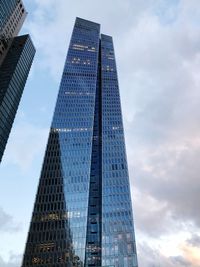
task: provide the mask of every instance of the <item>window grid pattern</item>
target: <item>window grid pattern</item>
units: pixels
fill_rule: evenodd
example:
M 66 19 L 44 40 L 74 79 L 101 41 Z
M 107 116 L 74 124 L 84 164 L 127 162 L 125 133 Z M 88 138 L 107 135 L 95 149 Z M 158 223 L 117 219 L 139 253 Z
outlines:
M 24 88 L 33 59 L 35 53 L 35 49 L 28 34 L 23 36 L 17 37 L 14 38 L 11 46 L 5 59 L 0 67 L 0 163 L 2 158 L 12 126 L 17 110 Z
M 8 19 L 12 13 L 17 4 L 18 0 L 12 0 L 8 1 L 4 0 L 2 2 L 1 0 L 0 16 L 0 31 L 1 31 L 3 27 L 6 23 Z
M 105 35 L 101 35 L 101 54 L 102 98 L 102 265 L 104 266 L 111 265 L 117 267 L 136 267 L 137 263 L 134 232 L 131 202 L 129 181 L 126 156 L 121 108 L 116 66 L 112 37 Z
M 80 267 L 137 267 L 137 263 L 133 222 L 124 137 L 115 59 L 112 38 L 103 34 L 100 41 L 100 28 L 98 24 L 77 18 L 75 24 L 65 64 L 48 141 L 30 227 L 22 267 L 36 266 L 41 267 Z
M 87 225 L 88 202 L 90 179 L 90 175 L 93 133 L 93 129 L 97 74 L 97 69 L 99 42 L 99 36 L 100 28 L 99 24 L 94 23 L 77 18 L 70 43 L 59 91 L 48 143 L 43 169 L 40 180 L 48 180 L 51 188 L 47 188 L 46 183 L 40 183 L 38 190 L 38 196 L 36 200 L 33 217 L 38 216 L 37 227 L 30 230 L 22 267 L 35 266 L 84 266 Z M 45 231 L 41 223 L 41 216 L 46 216 L 49 222 L 58 218 L 58 224 L 54 226 L 54 232 L 51 239 L 46 239 L 46 235 L 39 235 L 39 231 Z M 32 249 L 41 246 L 49 246 L 50 242 L 54 242 L 54 252 L 50 249 L 41 254 L 38 250 Z M 57 204 L 56 200 L 56 195 L 53 199 L 54 192 L 57 192 L 59 199 Z M 32 238 L 37 236 L 32 245 Z M 48 209 L 55 206 L 52 212 Z M 62 230 L 64 233 L 57 235 Z M 55 181 L 59 178 L 59 183 Z M 64 223 L 61 228 L 60 223 Z M 69 248 L 66 244 L 70 244 Z
M 27 13 L 26 12 L 22 1 L 20 0 L 11 0 L 9 1 L 5 0 L 1 0 L 0 7 L 0 65 L 1 65 L 5 57 L 9 47 L 11 45 L 13 37 L 17 36 L 25 19 Z
M 102 133 L 101 126 L 101 88 L 100 67 L 101 69 L 100 60 L 99 56 L 98 72 L 97 76 L 96 95 L 95 105 L 94 124 L 93 130 L 92 153 L 91 164 L 90 179 L 89 198 L 88 209 L 87 228 L 86 251 L 86 261 L 85 263 L 87 267 L 94 266 L 101 266 L 101 194 L 101 190 L 102 180 L 101 182 L 102 175 L 101 168 L 102 170 L 101 161 L 101 150 L 102 146 L 101 133 Z

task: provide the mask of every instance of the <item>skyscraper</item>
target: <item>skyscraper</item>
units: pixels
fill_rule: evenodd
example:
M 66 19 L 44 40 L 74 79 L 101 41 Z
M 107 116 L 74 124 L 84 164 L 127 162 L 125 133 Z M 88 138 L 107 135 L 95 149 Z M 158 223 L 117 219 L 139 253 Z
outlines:
M 100 24 L 77 18 L 75 23 L 65 64 L 51 127 L 31 222 L 22 267 L 38 266 L 43 267 L 79 266 L 86 267 L 93 266 L 137 267 L 137 260 L 134 231 L 128 171 L 127 165 L 121 109 L 116 66 L 112 37 L 105 35 L 100 35 Z
M 33 59 L 35 53 L 35 49 L 33 45 L 29 35 L 27 35 L 16 37 L 21 27 L 26 16 L 26 12 L 24 8 L 23 4 L 21 0 L 1 0 L 0 5 L 0 163 L 2 158 L 7 142 L 17 110 L 23 91 Z
M 0 64 L 1 64 L 5 56 L 8 49 L 12 42 L 12 38 L 16 36 L 19 32 L 21 28 L 27 14 L 24 7 L 23 2 L 20 0 L 8 0 L 10 1 L 4 0 L 0 0 Z

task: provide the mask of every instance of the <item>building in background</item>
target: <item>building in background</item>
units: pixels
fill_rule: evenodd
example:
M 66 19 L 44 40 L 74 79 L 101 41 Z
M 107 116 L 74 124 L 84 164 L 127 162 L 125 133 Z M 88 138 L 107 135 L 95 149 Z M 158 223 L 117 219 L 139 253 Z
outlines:
M 26 17 L 27 13 L 21 0 L 0 0 L 0 52 L 0 66 L 5 56 L 8 49 L 12 42 L 12 38 L 18 35 L 19 32 Z
M 87 267 L 91 266 L 128 267 L 138 267 L 137 258 L 128 171 L 124 139 L 124 135 L 115 57 L 112 37 L 105 35 L 100 35 L 100 24 L 77 18 L 75 23 L 62 77 L 45 155 L 30 227 L 23 260 L 22 267 L 35 266 L 45 267 L 78 266 Z
M 29 36 L 27 35 L 16 37 L 21 28 L 27 13 L 21 0 L 0 0 L 0 163 L 2 158 L 7 142 L 17 110 L 24 88 L 31 66 L 35 53 L 35 49 Z

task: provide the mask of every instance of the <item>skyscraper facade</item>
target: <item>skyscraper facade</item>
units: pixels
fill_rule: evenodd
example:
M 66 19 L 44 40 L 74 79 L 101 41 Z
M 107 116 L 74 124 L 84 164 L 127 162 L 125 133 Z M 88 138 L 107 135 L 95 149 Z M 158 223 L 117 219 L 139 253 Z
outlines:
M 75 23 L 65 64 L 49 136 L 31 222 L 23 260 L 22 267 L 39 266 L 67 267 L 78 266 L 86 267 L 93 266 L 99 267 L 103 266 L 116 267 L 137 267 L 137 259 L 129 182 L 120 100 L 116 66 L 112 37 L 105 35 L 100 35 L 100 24 L 78 18 Z
M 24 88 L 31 66 L 35 53 L 35 49 L 29 35 L 26 35 L 17 37 L 17 35 L 22 26 L 24 20 L 26 16 L 26 12 L 24 8 L 23 4 L 21 0 L 1 0 L 0 5 L 0 163 L 2 158 L 7 142 L 17 110 Z
M 12 42 L 12 38 L 16 36 L 19 32 L 21 28 L 27 14 L 24 7 L 23 2 L 20 0 L 8 0 L 10 1 L 4 0 L 0 0 L 0 64 L 1 64 L 8 50 L 9 46 Z
M 32 62 L 35 53 L 35 49 L 28 34 L 23 36 L 15 37 L 12 42 L 12 44 L 0 68 L 0 162 L 12 127 L 12 126 L 19 103 L 21 98 L 26 81 Z

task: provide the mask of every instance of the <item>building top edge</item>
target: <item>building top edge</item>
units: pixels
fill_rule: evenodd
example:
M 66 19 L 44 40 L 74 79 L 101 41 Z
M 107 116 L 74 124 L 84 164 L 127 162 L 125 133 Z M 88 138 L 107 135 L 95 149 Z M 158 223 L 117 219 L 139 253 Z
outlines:
M 112 42 L 113 40 L 112 36 L 104 34 L 101 34 L 101 39 L 103 40 Z
M 20 35 L 13 38 L 13 40 L 15 40 L 22 39 L 23 41 L 23 39 L 28 40 L 30 41 L 35 51 L 36 51 L 36 47 L 35 47 L 31 37 L 30 34 L 22 34 L 24 35 Z
M 80 21 L 90 23 L 98 26 L 99 28 L 100 26 L 100 24 L 92 21 L 88 20 L 78 17 L 76 17 L 76 21 Z

